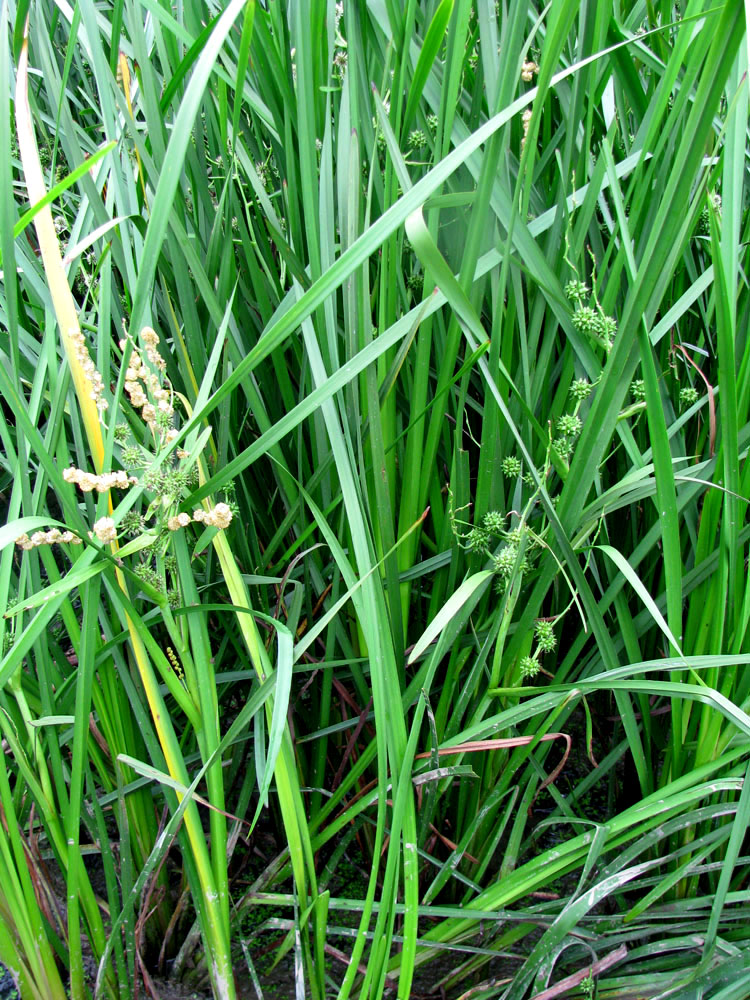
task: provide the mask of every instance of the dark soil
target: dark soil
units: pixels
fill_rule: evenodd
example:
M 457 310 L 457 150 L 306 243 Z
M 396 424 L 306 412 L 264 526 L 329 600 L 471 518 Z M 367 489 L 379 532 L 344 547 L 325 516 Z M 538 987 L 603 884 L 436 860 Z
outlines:
M 0 1000 L 19 1000 L 19 995 L 12 978 L 4 966 L 0 965 Z

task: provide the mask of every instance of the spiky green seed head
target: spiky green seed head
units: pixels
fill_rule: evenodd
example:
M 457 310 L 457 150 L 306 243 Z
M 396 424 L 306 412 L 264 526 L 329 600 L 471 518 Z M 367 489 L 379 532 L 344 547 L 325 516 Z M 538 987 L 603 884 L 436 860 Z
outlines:
M 147 563 L 140 563 L 134 570 L 135 574 L 144 582 L 148 584 L 155 589 L 159 591 L 164 591 L 164 586 L 163 581 L 159 573 Z
M 604 341 L 611 341 L 614 337 L 617 331 L 617 323 L 614 317 L 609 316 L 599 313 L 597 316 L 595 331 Z
M 575 401 L 582 401 L 588 397 L 592 390 L 592 385 L 586 378 L 579 378 L 572 383 L 570 390 L 570 394 Z
M 148 470 L 143 477 L 143 485 L 148 491 L 160 496 L 164 493 L 164 473 L 160 470 Z
M 635 380 L 631 383 L 630 390 L 631 395 L 636 402 L 641 402 L 646 400 L 646 394 L 645 381 L 638 379 L 640 380 Z
M 699 393 L 693 386 L 686 386 L 681 389 L 679 395 L 679 399 L 682 406 L 690 406 L 697 402 L 699 398 Z
M 575 437 L 581 432 L 581 419 L 575 414 L 564 414 L 558 419 L 557 426 L 558 432 L 562 435 L 569 437 Z
M 530 679 L 535 677 L 539 673 L 540 667 L 538 660 L 530 656 L 523 656 L 520 662 L 520 668 L 521 676 L 525 679 Z
M 132 445 L 123 449 L 122 456 L 122 464 L 126 469 L 131 470 L 141 468 L 145 465 L 141 450 L 138 446 Z
M 564 290 L 565 295 L 569 301 L 575 301 L 579 302 L 588 296 L 589 289 L 585 282 L 576 279 L 572 279 L 566 283 Z
M 490 534 L 498 535 L 504 530 L 504 517 L 500 511 L 495 510 L 485 513 L 483 520 L 483 528 Z
M 160 431 L 165 432 L 171 429 L 172 425 L 172 419 L 169 413 L 161 410 L 157 410 L 155 421 Z
M 144 554 L 150 553 L 154 556 L 162 555 L 164 548 L 164 531 L 168 532 L 166 528 L 162 531 L 161 529 L 156 532 L 150 544 L 143 549 Z
M 548 621 L 540 620 L 535 623 L 535 633 L 538 650 L 544 653 L 554 650 L 556 643 L 556 639 L 552 623 Z
M 508 578 L 512 573 L 516 561 L 518 550 L 517 545 L 506 544 L 494 558 L 494 569 L 502 578 Z
M 515 456 L 511 455 L 504 457 L 501 464 L 502 470 L 504 475 L 509 478 L 516 478 L 521 474 L 522 468 L 521 460 Z
M 465 541 L 468 551 L 475 553 L 486 553 L 490 539 L 489 534 L 483 527 L 476 526 L 469 531 L 466 537 Z
M 598 326 L 598 315 L 594 309 L 589 306 L 579 306 L 573 311 L 572 320 L 575 329 L 582 333 L 596 333 Z
M 156 492 L 163 498 L 167 498 L 173 502 L 181 499 L 182 495 L 188 484 L 188 475 L 184 470 L 177 468 L 172 468 L 163 473 L 159 488 Z
M 554 440 L 552 446 L 562 460 L 568 461 L 572 455 L 574 447 L 574 443 L 572 438 L 565 436 Z
M 120 528 L 124 535 L 131 538 L 138 537 L 145 531 L 146 527 L 145 519 L 141 513 L 131 510 L 124 514 L 120 522 Z
M 527 531 L 523 525 L 517 525 L 517 526 L 508 531 L 504 535 L 505 541 L 510 545 L 518 547 Z

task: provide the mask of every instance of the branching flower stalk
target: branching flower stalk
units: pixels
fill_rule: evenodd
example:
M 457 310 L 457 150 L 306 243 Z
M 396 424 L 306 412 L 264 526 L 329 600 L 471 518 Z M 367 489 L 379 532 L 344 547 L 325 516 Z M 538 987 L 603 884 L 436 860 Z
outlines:
M 537 532 L 529 525 L 529 517 L 538 500 L 539 488 L 535 486 L 521 513 L 511 512 L 505 516 L 498 510 L 486 512 L 480 524 L 472 525 L 456 516 L 471 505 L 454 508 L 452 495 L 449 490 L 449 515 L 452 529 L 458 545 L 469 553 L 482 555 L 490 559 L 492 567 L 497 575 L 495 587 L 502 600 L 502 612 L 496 635 L 489 687 L 489 693 L 499 690 L 505 645 L 524 577 L 531 568 L 534 550 L 547 549 L 558 564 L 559 569 L 571 592 L 571 599 L 566 607 L 552 619 L 538 619 L 534 627 L 535 650 L 510 666 L 505 678 L 504 690 L 516 683 L 519 670 L 521 681 L 534 678 L 541 669 L 540 656 L 555 649 L 554 625 L 575 605 L 582 614 L 577 595 L 567 573 L 544 539 L 550 527 L 547 523 Z M 551 426 L 544 466 L 538 474 L 538 482 L 545 482 L 550 474 L 554 455 L 560 456 L 561 440 L 567 442 L 570 454 L 580 427 L 578 412 L 582 403 L 591 393 L 593 385 L 580 377 L 571 386 L 570 395 L 574 403 L 573 411 L 560 418 L 557 428 L 558 436 L 554 438 Z M 503 475 L 510 479 L 520 479 L 530 485 L 536 483 L 532 477 L 524 474 L 521 461 L 515 455 L 506 455 L 502 462 Z M 495 552 L 496 538 L 502 539 L 502 544 Z M 511 518 L 512 526 L 507 528 L 506 521 Z
M 105 450 L 100 419 L 106 407 L 101 380 L 96 378 L 80 327 L 75 304 L 68 284 L 50 208 L 46 206 L 38 212 L 34 220 L 50 292 L 96 472 L 99 476 L 104 472 Z M 206 942 L 210 956 L 208 964 L 217 997 L 221 1000 L 234 1000 L 235 992 L 229 939 L 202 826 L 195 803 L 190 803 L 185 814 L 185 826 L 197 869 L 204 900 Z M 185 787 L 190 783 L 177 739 L 159 688 L 159 684 L 139 632 L 126 613 L 126 623 L 137 668 L 170 775 Z M 43 199 L 46 192 L 28 100 L 28 22 L 17 73 L 16 116 L 20 152 L 30 203 L 35 204 Z M 83 966 L 78 912 L 77 875 L 80 858 L 77 848 L 80 826 L 72 809 L 72 820 L 67 831 L 68 859 L 68 928 L 70 937 L 71 983 L 74 995 L 84 995 Z M 70 797 L 73 802 L 82 800 L 85 746 L 75 745 L 71 770 Z M 96 946 L 101 950 L 105 936 L 97 910 L 86 915 L 97 937 Z M 116 568 L 118 583 L 126 597 L 128 592 L 124 575 Z M 111 496 L 107 489 L 109 514 L 113 511 Z M 117 540 L 108 538 L 115 553 Z

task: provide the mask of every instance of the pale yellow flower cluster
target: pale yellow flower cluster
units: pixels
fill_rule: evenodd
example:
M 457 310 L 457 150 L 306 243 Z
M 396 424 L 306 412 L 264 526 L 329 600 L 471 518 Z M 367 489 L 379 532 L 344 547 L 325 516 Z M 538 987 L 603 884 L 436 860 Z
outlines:
M 90 398 L 95 402 L 100 414 L 109 406 L 103 395 L 104 386 L 102 378 L 95 366 L 88 351 L 88 347 L 82 334 L 79 330 L 72 333 L 70 338 L 73 344 L 77 359 L 91 386 Z
M 525 61 L 522 65 L 521 79 L 525 82 L 532 82 L 533 76 L 539 72 L 539 67 L 537 63 L 533 61 Z
M 138 482 L 137 477 L 129 477 L 124 471 L 120 470 L 97 475 L 74 467 L 63 470 L 63 478 L 66 482 L 78 485 L 82 492 L 91 492 L 95 490 L 100 493 L 105 492 L 113 488 L 126 489 Z
M 43 545 L 50 545 L 63 543 L 77 545 L 82 544 L 82 539 L 70 531 L 60 531 L 56 527 L 45 532 L 37 531 L 30 536 L 27 534 L 23 534 L 16 539 L 16 545 L 22 549 L 27 551 Z
M 232 512 L 230 508 L 226 503 L 220 502 L 214 506 L 211 510 L 207 511 L 201 509 L 194 511 L 194 520 L 219 529 L 226 529 L 230 524 L 232 520 Z
M 528 133 L 530 121 L 532 116 L 532 110 L 528 107 L 522 114 L 523 134 L 521 144 L 521 149 L 523 150 L 525 146 Z
M 208 511 L 201 509 L 195 510 L 192 517 L 184 512 L 169 518 L 166 525 L 170 531 L 176 531 L 194 521 L 219 529 L 226 529 L 232 521 L 232 513 L 230 508 L 226 503 L 220 502 Z
M 112 518 L 108 517 L 103 517 L 95 522 L 93 529 L 93 533 L 99 541 L 106 544 L 116 541 L 117 537 L 117 533 L 115 524 Z
M 174 414 L 172 390 L 165 378 L 166 363 L 158 351 L 159 337 L 151 327 L 145 327 L 141 333 L 144 349 L 141 353 L 137 348 L 132 351 L 125 374 L 124 386 L 133 407 L 139 410 L 160 446 L 171 443 L 179 432 L 170 425 Z M 83 493 L 104 493 L 112 489 L 127 489 L 140 481 L 123 470 L 95 474 L 72 466 L 62 472 L 64 482 L 77 485 Z M 167 528 L 174 532 L 195 522 L 221 530 L 228 528 L 232 521 L 232 512 L 228 504 L 221 502 L 207 510 L 200 508 L 190 513 L 182 512 L 168 518 Z M 41 546 L 63 543 L 79 545 L 85 540 L 70 531 L 53 530 L 20 535 L 15 542 L 24 551 Z M 108 406 L 102 397 L 103 382 L 90 357 L 83 337 L 79 334 L 73 338 L 77 357 L 92 387 L 92 396 L 101 412 Z M 117 542 L 117 528 L 112 517 L 98 518 L 88 536 L 103 544 Z M 162 510 L 174 500 L 156 491 L 163 505 Z M 188 452 L 181 448 L 176 455 L 182 460 L 188 457 Z M 124 351 L 128 345 L 127 340 L 120 340 L 120 348 Z M 123 525 L 126 534 L 131 529 Z
M 169 444 L 177 435 L 177 431 L 171 427 L 164 432 L 157 426 L 157 413 L 165 414 L 169 420 L 173 415 L 172 396 L 170 390 L 162 386 L 159 373 L 163 374 L 166 369 L 166 363 L 158 351 L 158 334 L 150 327 L 145 327 L 142 331 L 141 336 L 146 347 L 146 357 L 151 369 L 143 360 L 137 349 L 133 349 L 125 375 L 125 389 L 133 406 L 141 411 L 144 420 L 154 435 L 163 439 L 164 443 Z M 125 351 L 126 341 L 120 340 L 120 348 Z M 148 399 L 147 391 L 153 401 Z
M 169 518 L 167 524 L 168 529 L 173 532 L 190 524 L 192 520 L 191 516 L 185 512 L 182 512 Z

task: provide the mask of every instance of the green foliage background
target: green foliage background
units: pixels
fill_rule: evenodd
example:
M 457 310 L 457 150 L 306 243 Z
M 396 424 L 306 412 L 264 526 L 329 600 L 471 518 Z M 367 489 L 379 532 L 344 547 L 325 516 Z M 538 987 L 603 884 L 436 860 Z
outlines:
M 134 996 L 135 982 L 165 965 L 231 1000 L 246 977 L 261 991 L 249 928 L 271 904 L 286 914 L 269 918 L 295 960 L 297 995 L 375 998 L 438 987 L 475 999 L 557 996 L 567 976 L 573 996 L 743 999 L 750 995 L 745 832 L 750 814 L 747 542 L 749 364 L 747 262 L 747 35 L 743 3 L 414 0 L 308 0 L 163 4 L 155 0 L 81 0 L 74 6 L 3 2 L 0 75 L 8 89 L 0 110 L 0 389 L 2 658 L 0 665 L 0 959 L 17 975 L 22 997 Z M 127 364 L 155 329 L 177 437 L 155 436 L 132 401 Z M 79 322 L 108 407 L 100 422 L 67 341 Z M 70 466 L 96 473 L 127 469 L 132 488 L 83 494 L 61 475 Z M 227 530 L 195 522 L 170 531 L 169 518 L 230 506 Z M 14 545 L 54 526 L 75 533 L 82 545 Z M 276 839 L 248 892 L 242 866 L 272 832 Z M 342 874 L 359 857 L 367 879 L 355 894 Z M 111 515 L 120 549 L 89 533 Z

